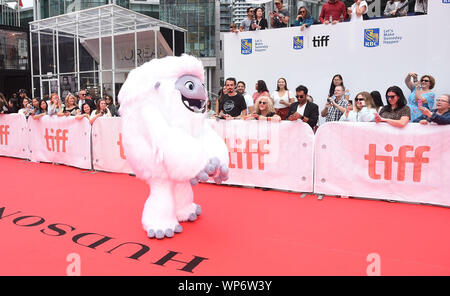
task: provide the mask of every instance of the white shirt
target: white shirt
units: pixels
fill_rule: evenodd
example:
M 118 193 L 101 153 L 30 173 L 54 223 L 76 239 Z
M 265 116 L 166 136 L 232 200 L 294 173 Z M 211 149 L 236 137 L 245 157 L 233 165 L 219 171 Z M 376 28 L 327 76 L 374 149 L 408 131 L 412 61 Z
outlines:
M 96 115 L 96 110 L 93 110 L 90 115 L 90 119 L 94 118 L 97 114 Z M 108 108 L 106 109 L 107 111 L 108 112 L 104 115 L 102 116 L 108 117 L 112 117 L 112 116 Z
M 280 98 L 279 93 L 278 91 L 274 91 L 272 95 L 272 97 L 274 101 L 274 108 L 275 108 L 279 109 L 289 107 L 280 103 L 280 100 L 284 100 L 287 103 L 289 103 L 289 98 L 293 98 L 295 97 L 291 91 L 285 91 L 285 94 L 281 97 Z
M 371 122 L 375 121 L 375 117 L 374 113 L 378 112 L 374 109 L 364 107 L 358 112 L 357 112 L 353 110 L 348 113 L 348 117 L 346 117 L 345 113 L 341 116 L 340 121 L 362 122 Z
M 358 17 L 356 13 L 356 3 L 354 3 L 351 7 L 352 12 L 350 22 L 361 21 L 363 21 L 363 15 L 362 15 Z M 368 5 L 366 1 L 361 1 L 361 2 L 359 6 L 360 9 L 365 6 L 366 8 L 365 13 L 367 13 L 368 9 Z
M 243 95 L 247 106 L 247 114 L 250 114 L 249 107 L 255 106 L 254 105 L 254 104 L 252 96 L 248 94 L 244 93 Z
M 300 106 L 300 104 L 298 105 L 297 110 L 296 112 L 303 116 L 304 115 L 304 111 L 306 106 L 306 102 L 305 104 L 302 105 L 304 106 Z

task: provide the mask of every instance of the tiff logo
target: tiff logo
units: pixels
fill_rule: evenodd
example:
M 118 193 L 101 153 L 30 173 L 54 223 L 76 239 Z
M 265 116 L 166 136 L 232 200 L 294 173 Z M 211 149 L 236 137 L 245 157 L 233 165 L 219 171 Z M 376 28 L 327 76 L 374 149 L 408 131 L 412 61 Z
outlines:
M 263 140 L 249 139 L 245 141 L 241 139 L 237 138 L 233 141 L 225 137 L 225 142 L 228 148 L 229 154 L 229 168 L 233 168 L 244 169 L 244 153 L 245 155 L 246 169 L 253 170 L 253 154 L 257 155 L 257 162 L 258 170 L 264 170 L 265 166 L 264 156 L 270 154 L 270 152 L 265 146 L 269 144 L 269 140 Z M 232 158 L 232 154 L 236 154 L 236 162 L 238 163 L 233 163 Z
M 9 131 L 10 126 L 8 125 L 0 125 L 0 145 L 8 145 L 8 135 L 10 134 Z
M 420 146 L 414 149 L 414 146 L 407 145 L 401 146 L 398 151 L 398 156 L 378 155 L 376 151 L 376 144 L 369 144 L 369 152 L 363 158 L 368 161 L 368 173 L 370 178 L 377 180 L 381 179 L 381 175 L 376 173 L 376 166 L 377 162 L 384 162 L 384 180 L 392 180 L 392 163 L 397 162 L 397 181 L 404 181 L 405 179 L 406 164 L 409 163 L 413 164 L 413 182 L 421 182 L 422 164 L 425 163 L 429 163 L 429 158 L 423 156 L 424 152 L 430 152 L 430 146 Z M 392 152 L 394 147 L 390 144 L 387 144 L 384 148 L 386 152 Z M 414 152 L 414 157 L 407 156 L 408 152 Z
M 51 135 L 54 134 L 54 130 L 50 128 L 50 133 L 49 135 L 49 131 L 46 127 L 45 131 L 45 135 L 44 138 L 45 138 L 48 151 L 57 152 L 66 152 L 66 144 L 68 140 L 67 133 L 70 132 L 66 129 L 57 129 L 55 135 Z M 56 142 L 56 146 L 55 148 L 55 144 Z M 62 149 L 59 148 L 61 147 Z
M 117 143 L 118 147 L 119 145 L 120 152 L 120 156 L 122 159 L 126 159 L 123 146 L 122 137 L 122 133 L 119 133 L 119 141 Z
M 329 35 L 325 35 L 321 36 L 314 36 L 312 40 L 313 42 L 313 47 L 326 47 L 328 46 L 328 42 L 330 37 Z

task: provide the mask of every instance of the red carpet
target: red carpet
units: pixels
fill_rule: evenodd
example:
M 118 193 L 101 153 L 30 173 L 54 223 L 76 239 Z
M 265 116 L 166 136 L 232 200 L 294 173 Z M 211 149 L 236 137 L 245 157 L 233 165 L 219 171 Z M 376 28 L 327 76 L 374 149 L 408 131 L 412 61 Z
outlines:
M 202 206 L 203 213 L 196 222 L 182 223 L 183 233 L 164 240 L 148 239 L 141 227 L 141 212 L 149 191 L 145 183 L 129 175 L 98 172 L 94 174 L 70 167 L 35 163 L 0 156 L 1 185 L 0 212 L 0 275 L 66 275 L 71 262 L 67 261 L 67 256 L 72 253 L 78 254 L 80 275 L 330 275 L 367 275 L 367 269 L 374 262 L 366 258 L 373 253 L 379 254 L 378 269 L 382 275 L 450 275 L 450 213 L 448 208 L 368 200 L 327 197 L 320 201 L 314 195 L 301 199 L 300 194 L 204 184 L 194 186 L 195 201 Z

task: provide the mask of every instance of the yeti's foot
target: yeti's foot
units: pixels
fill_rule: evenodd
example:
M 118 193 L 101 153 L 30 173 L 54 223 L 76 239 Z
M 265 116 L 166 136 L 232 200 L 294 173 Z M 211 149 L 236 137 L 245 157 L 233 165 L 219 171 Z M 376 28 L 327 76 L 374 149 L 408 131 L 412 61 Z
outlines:
M 201 207 L 201 206 L 194 203 L 193 203 L 188 206 L 182 209 L 177 212 L 177 218 L 179 222 L 183 222 L 188 221 L 192 222 L 196 220 L 198 216 L 200 216 L 202 212 Z
M 200 182 L 207 182 L 210 177 L 214 179 L 214 180 L 217 184 L 221 184 L 224 181 L 228 180 L 228 168 L 227 164 L 221 164 L 219 159 L 217 158 L 211 158 L 208 163 L 203 170 L 198 173 L 196 177 L 192 178 L 190 181 L 192 185 L 196 185 Z
M 181 233 L 183 229 L 181 225 L 177 223 L 173 223 L 170 225 L 165 225 L 162 223 L 158 223 L 159 225 L 153 224 L 155 225 L 148 226 L 144 225 L 144 229 L 145 229 L 149 238 L 153 238 L 162 239 L 166 237 L 169 238 L 173 237 L 175 233 Z

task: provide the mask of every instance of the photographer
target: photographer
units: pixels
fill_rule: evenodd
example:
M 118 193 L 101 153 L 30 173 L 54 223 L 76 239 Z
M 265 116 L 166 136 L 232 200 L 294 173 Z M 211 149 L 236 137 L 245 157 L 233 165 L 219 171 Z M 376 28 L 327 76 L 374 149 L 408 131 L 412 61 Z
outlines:
M 107 107 L 107 104 L 105 99 L 100 99 L 97 103 L 97 109 L 91 112 L 90 120 L 91 124 L 98 118 L 102 116 L 108 117 L 112 117 L 111 113 Z
M 275 0 L 275 5 L 277 9 L 278 10 L 270 13 L 271 25 L 272 28 L 280 28 L 287 27 L 289 23 L 289 14 L 288 10 L 284 9 L 283 6 L 283 1 L 281 0 Z
M 407 0 L 389 0 L 386 4 L 384 12 L 384 16 L 387 17 L 393 17 L 406 16 L 408 13 L 408 9 L 409 1 Z
M 343 85 L 337 85 L 334 90 L 334 95 L 335 99 L 333 101 L 332 97 L 328 97 L 327 102 L 324 108 L 321 112 L 321 116 L 326 118 L 326 122 L 335 121 L 339 121 L 342 115 L 346 112 L 348 101 L 344 97 L 345 91 Z

